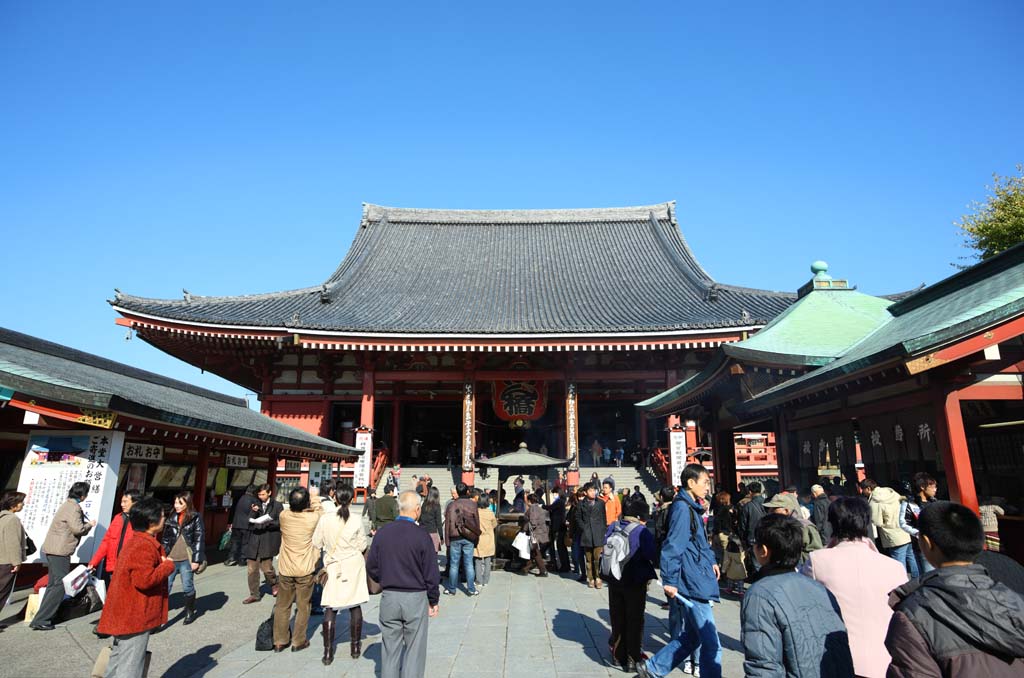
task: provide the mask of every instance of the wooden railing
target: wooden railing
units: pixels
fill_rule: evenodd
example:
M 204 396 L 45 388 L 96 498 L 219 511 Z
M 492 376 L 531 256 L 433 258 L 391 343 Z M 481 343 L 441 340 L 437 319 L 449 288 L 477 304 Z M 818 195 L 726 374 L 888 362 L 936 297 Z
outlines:
M 379 482 L 389 465 L 389 452 L 387 448 L 381 448 L 376 450 L 374 459 L 370 474 L 370 482 L 369 486 L 371 489 L 376 488 Z

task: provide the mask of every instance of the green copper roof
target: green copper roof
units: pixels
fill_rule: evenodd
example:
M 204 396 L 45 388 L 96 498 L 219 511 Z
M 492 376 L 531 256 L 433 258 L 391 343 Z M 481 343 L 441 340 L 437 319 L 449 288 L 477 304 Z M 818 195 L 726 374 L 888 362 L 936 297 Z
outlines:
M 826 365 L 890 319 L 887 309 L 893 302 L 861 293 L 826 275 L 827 263 L 817 261 L 810 267 L 815 276 L 801 298 L 754 335 L 743 341 L 723 346 L 724 353 L 742 362 L 790 366 L 805 366 Z
M 745 404 L 747 410 L 760 410 L 814 390 L 824 384 L 842 380 L 845 375 L 852 374 L 893 359 L 904 359 L 932 351 L 993 326 L 1024 314 L 1024 243 L 966 270 L 887 307 L 888 320 L 839 357 L 827 365 L 766 391 Z
M 693 394 L 702 386 L 712 381 L 727 363 L 728 359 L 720 350 L 707 366 L 701 371 L 677 385 L 644 401 L 634 404 L 646 412 L 656 412 L 670 406 L 674 407 L 679 405 L 689 395 Z

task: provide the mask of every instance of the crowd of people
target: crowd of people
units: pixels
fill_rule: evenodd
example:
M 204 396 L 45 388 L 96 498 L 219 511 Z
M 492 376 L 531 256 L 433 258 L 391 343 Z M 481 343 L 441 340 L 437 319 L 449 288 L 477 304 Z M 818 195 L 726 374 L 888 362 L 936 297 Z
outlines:
M 458 482 L 445 505 L 429 477 L 414 478 L 414 488 L 401 493 L 395 481 L 367 502 L 362 516 L 352 509 L 352 488 L 328 480 L 318 487 L 290 489 L 284 506 L 268 485 L 249 488 L 234 509 L 228 564 L 246 566 L 250 605 L 267 592 L 274 597 L 272 650 L 298 652 L 308 648 L 307 629 L 312 614 L 322 615 L 323 665 L 335 662 L 338 614 L 348 611 L 351 658 L 362 655 L 363 609 L 373 593 L 380 593 L 381 676 L 425 676 L 429 619 L 438 615 L 440 595 L 478 595 L 490 583 L 498 548 L 498 514 L 520 514 L 507 569 L 520 576 L 571 573 L 593 590 L 607 587 L 611 662 L 640 678 L 662 678 L 680 666 L 685 673 L 712 678 L 722 675 L 722 649 L 714 612 L 724 596 L 739 600 L 744 675 L 805 677 L 1024 676 L 1024 568 L 994 550 L 989 528 L 971 509 L 936 498 L 938 482 L 921 472 L 906 486 L 885 487 L 865 478 L 852 494 L 824 480 L 804 494 L 792 485 L 766 497 L 760 482 L 713 494 L 708 470 L 694 463 L 682 470 L 678 486 L 662 488 L 650 504 L 640 487 L 616 489 L 613 478 L 593 479 L 574 489 L 516 478 L 514 501 Z M 143 676 L 149 634 L 168 623 L 168 595 L 177 578 L 183 584 L 185 625 L 197 619 L 194 576 L 206 563 L 203 523 L 188 492 L 176 494 L 171 507 L 128 491 L 88 567 L 110 581 L 96 634 L 112 638 L 106 675 L 115 678 Z M 94 527 L 78 506 L 89 489 L 76 482 L 56 514 L 42 546 L 53 582 L 68 572 L 78 541 Z M 10 595 L 18 568 L 33 547 L 17 518 L 26 495 L 9 491 L 0 500 L 0 604 Z M 645 609 L 652 580 L 664 596 L 670 640 L 654 654 L 644 653 Z M 47 631 L 63 595 L 60 586 L 48 586 L 31 627 Z

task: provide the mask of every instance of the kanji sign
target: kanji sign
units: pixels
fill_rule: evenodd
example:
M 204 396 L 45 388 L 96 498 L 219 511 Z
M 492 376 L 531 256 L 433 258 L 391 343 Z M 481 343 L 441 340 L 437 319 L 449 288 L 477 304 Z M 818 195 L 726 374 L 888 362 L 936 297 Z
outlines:
M 494 410 L 497 416 L 504 421 L 523 420 L 529 421 L 541 418 L 546 410 L 547 398 L 547 383 L 543 381 L 517 381 L 501 380 L 493 382 L 492 399 Z
M 224 458 L 226 467 L 231 468 L 239 468 L 241 469 L 248 468 L 249 460 L 246 455 L 225 454 Z
M 372 449 L 372 434 L 368 431 L 359 431 L 356 435 L 355 446 L 364 452 L 359 456 L 354 466 L 353 477 L 353 483 L 354 487 L 358 487 L 365 488 L 369 485 L 373 454 Z
M 128 460 L 157 461 L 162 461 L 164 457 L 164 447 L 161 445 L 150 445 L 139 443 L 126 443 L 123 456 L 123 459 Z

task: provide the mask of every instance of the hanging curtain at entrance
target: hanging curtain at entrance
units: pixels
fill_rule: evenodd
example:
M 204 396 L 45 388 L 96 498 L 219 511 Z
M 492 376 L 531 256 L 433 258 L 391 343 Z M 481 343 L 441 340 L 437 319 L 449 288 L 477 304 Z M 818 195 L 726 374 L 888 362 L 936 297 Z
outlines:
M 547 382 L 539 380 L 522 381 L 504 380 L 497 380 L 492 383 L 492 402 L 496 416 L 505 421 L 512 421 L 519 420 L 530 421 L 540 419 L 546 411 L 547 399 Z

